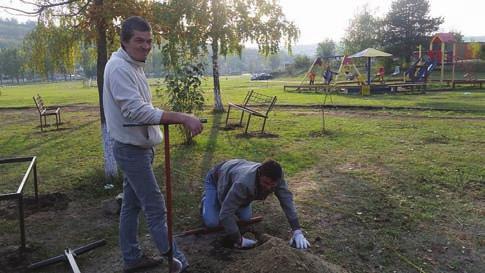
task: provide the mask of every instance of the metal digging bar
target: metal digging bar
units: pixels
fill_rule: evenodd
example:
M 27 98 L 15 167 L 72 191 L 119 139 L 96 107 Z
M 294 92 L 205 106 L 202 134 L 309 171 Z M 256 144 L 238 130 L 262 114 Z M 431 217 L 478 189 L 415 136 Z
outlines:
M 170 157 L 169 134 L 169 124 L 151 124 L 131 123 L 122 125 L 125 127 L 149 126 L 158 125 L 163 125 L 164 137 L 165 164 L 166 192 L 167 221 L 167 227 L 168 242 L 170 247 L 168 252 L 166 253 L 168 260 L 168 269 L 170 273 L 172 267 L 173 259 L 173 228 L 172 205 L 172 195 L 171 174 Z M 201 117 L 200 122 L 202 123 L 206 123 L 207 119 Z
M 67 247 L 64 251 L 64 254 L 31 264 L 28 268 L 31 269 L 37 269 L 43 267 L 61 262 L 67 261 L 73 273 L 81 273 L 77 264 L 75 260 L 75 257 L 82 254 L 87 252 L 95 248 L 105 245 L 107 241 L 103 240 L 99 240 L 77 248 L 73 250 Z
M 185 231 L 181 233 L 175 235 L 174 237 L 182 237 L 192 235 L 201 235 L 215 233 L 220 232 L 224 230 L 224 227 L 221 225 L 212 228 L 206 227 L 197 228 Z M 249 221 L 244 221 L 240 220 L 237 222 L 239 226 L 243 227 L 245 226 L 249 226 L 260 222 L 264 219 L 263 218 L 262 216 L 255 216 L 248 220 Z

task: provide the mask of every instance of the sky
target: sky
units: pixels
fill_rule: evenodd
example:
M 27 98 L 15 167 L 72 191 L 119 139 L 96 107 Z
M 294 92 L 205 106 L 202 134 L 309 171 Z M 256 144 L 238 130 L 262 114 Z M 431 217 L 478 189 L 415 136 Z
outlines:
M 328 38 L 338 41 L 345 35 L 345 31 L 354 15 L 360 12 L 363 6 L 368 4 L 369 10 L 373 11 L 373 16 L 382 17 L 390 10 L 392 0 L 280 0 L 280 3 L 287 18 L 297 24 L 301 31 L 301 35 L 298 44 L 312 44 L 320 42 Z M 459 31 L 465 36 L 485 36 L 485 23 L 483 19 L 485 8 L 485 0 L 429 0 L 430 6 L 430 14 L 433 18 L 439 16 L 444 17 L 445 21 L 441 27 L 440 32 Z
M 318 43 L 328 38 L 338 41 L 343 37 L 351 19 L 367 4 L 370 10 L 378 17 L 383 17 L 389 10 L 393 0 L 278 0 L 285 14 L 288 19 L 296 23 L 302 33 L 297 44 L 313 44 Z M 485 4 L 485 0 L 429 0 L 431 7 L 431 16 L 435 17 L 439 16 L 444 17 L 445 21 L 441 27 L 440 32 L 454 31 L 459 31 L 465 36 L 485 36 L 485 22 L 484 18 Z M 18 0 L 0 0 L 0 5 L 21 7 Z M 3 10 L 0 10 L 0 18 L 12 17 L 12 15 Z M 18 21 L 25 21 L 25 18 L 17 17 Z

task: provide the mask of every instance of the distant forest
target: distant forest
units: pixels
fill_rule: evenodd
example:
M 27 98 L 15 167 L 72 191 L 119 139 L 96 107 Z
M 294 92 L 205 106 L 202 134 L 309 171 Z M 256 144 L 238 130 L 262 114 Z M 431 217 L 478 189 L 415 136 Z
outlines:
M 0 18 L 0 48 L 12 48 L 19 47 L 22 43 L 24 36 L 32 30 L 36 26 L 36 22 L 32 21 L 28 21 L 24 23 L 20 23 L 14 19 L 4 19 Z
M 220 56 L 219 66 L 221 75 L 233 75 L 247 73 L 275 72 L 284 70 L 286 66 L 294 62 L 295 57 L 305 55 L 311 58 L 316 55 L 316 50 L 317 44 L 311 45 L 294 46 L 291 55 L 283 48 L 277 55 L 264 56 L 258 53 L 257 48 L 249 48 L 243 49 L 241 56 L 237 55 Z M 36 25 L 36 22 L 32 21 L 21 23 L 14 19 L 0 19 L 0 49 L 11 48 L 21 48 L 23 39 Z M 161 64 L 161 54 L 157 47 L 154 47 L 151 58 L 147 62 L 146 72 L 149 76 L 156 77 L 163 75 L 163 68 Z M 209 55 L 205 57 L 206 73 L 211 73 L 210 60 Z M 87 77 L 91 77 L 91 75 L 83 75 Z
M 286 73 L 292 75 L 302 73 L 310 66 L 316 55 L 317 48 L 317 44 L 311 44 L 307 45 L 298 45 L 294 46 L 291 55 L 283 47 L 277 55 L 261 56 L 256 48 L 247 48 L 243 49 L 241 56 L 237 55 L 220 56 L 219 61 L 219 71 L 221 75 L 236 75 L 246 73 L 254 73 L 269 72 L 277 74 L 282 73 Z M 0 50 L 21 48 L 24 37 L 36 27 L 36 21 L 31 21 L 21 23 L 14 19 L 4 19 L 0 18 Z M 164 75 L 164 70 L 162 66 L 161 55 L 160 50 L 155 46 L 150 58 L 147 61 L 146 72 L 149 77 L 159 77 Z M 75 71 L 71 72 L 82 77 L 91 78 L 96 74 L 95 69 L 95 59 L 92 55 L 89 60 L 84 60 L 83 64 L 77 62 Z M 485 42 L 485 36 L 466 36 L 462 38 L 467 41 Z M 204 58 L 207 74 L 212 73 L 210 53 Z M 3 69 L 0 73 L 10 78 L 17 73 L 6 73 L 8 66 L 12 66 L 16 63 L 5 63 Z M 338 43 L 336 47 L 342 47 Z M 81 51 L 79 56 L 84 55 Z M 11 68 L 10 70 L 20 70 Z

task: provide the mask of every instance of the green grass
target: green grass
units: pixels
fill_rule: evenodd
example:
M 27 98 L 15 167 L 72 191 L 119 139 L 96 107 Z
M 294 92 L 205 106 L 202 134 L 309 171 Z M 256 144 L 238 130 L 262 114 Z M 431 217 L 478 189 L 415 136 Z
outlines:
M 211 103 L 210 83 L 208 79 L 203 87 L 207 92 L 207 110 L 199 115 L 209 117 L 204 131 L 192 146 L 183 145 L 176 129 L 171 130 L 174 202 L 177 230 L 199 225 L 198 208 L 204 174 L 214 164 L 227 158 L 244 158 L 258 162 L 270 156 L 282 163 L 291 188 L 295 190 L 302 223 L 310 239 L 321 238 L 322 248 L 313 247 L 312 252 L 357 272 L 368 272 L 382 266 L 379 272 L 414 272 L 416 263 L 425 272 L 453 272 L 453 266 L 476 273 L 484 263 L 480 260 L 485 242 L 479 233 L 485 229 L 483 202 L 485 195 L 485 140 L 485 91 L 469 91 L 430 93 L 419 95 L 385 95 L 368 97 L 333 95 L 334 104 L 370 106 L 423 107 L 445 108 L 450 111 L 416 110 L 328 110 L 326 114 L 326 132 L 321 135 L 321 113 L 315 108 L 276 108 L 268 120 L 267 129 L 274 137 L 249 137 L 242 135 L 242 129 L 224 130 L 225 114 L 214 115 L 209 111 Z M 31 96 L 39 92 L 48 104 L 69 105 L 83 103 L 93 107 L 68 107 L 63 110 L 64 123 L 58 131 L 51 127 L 42 134 L 38 127 L 38 116 L 34 109 L 0 109 L 0 149 L 2 157 L 37 155 L 41 193 L 60 191 L 76 197 L 86 204 L 95 204 L 121 190 L 118 182 L 113 192 L 102 190 L 103 162 L 96 88 L 84 89 L 78 82 L 4 88 L 0 97 L 0 108 L 32 106 Z M 223 102 L 242 100 L 248 88 L 278 96 L 278 103 L 305 105 L 321 103 L 322 94 L 283 92 L 282 82 L 251 82 L 245 77 L 222 77 Z M 265 229 L 275 235 L 286 236 L 286 225 L 273 225 L 285 221 L 278 204 L 256 204 L 256 210 L 265 214 Z M 14 164 L 10 166 L 0 166 L 0 193 L 10 192 L 26 166 Z M 107 232 L 116 248 L 116 229 L 114 225 L 86 233 L 90 237 Z M 163 181 L 163 149 L 160 145 L 157 150 L 155 170 L 159 179 Z M 0 230 L 6 233 L 15 233 L 15 222 L 2 220 Z M 446 241 L 447 253 L 431 252 L 427 250 Z M 261 121 L 255 118 L 249 131 L 258 131 Z M 465 258 L 461 253 L 462 246 L 473 252 Z M 28 239 L 42 245 L 42 237 Z M 439 265 L 432 265 L 426 257 L 434 259 Z M 154 96 L 158 105 L 164 100 Z M 32 192 L 30 183 L 26 190 Z
M 10 86 L 6 86 L 1 89 L 0 102 L 0 108 L 11 107 L 34 107 L 33 95 L 40 94 L 44 99 L 44 101 L 47 106 L 56 105 L 61 105 L 83 103 L 95 105 L 99 103 L 97 87 L 83 87 L 82 81 L 67 81 L 69 82 L 47 83 Z
M 446 109 L 460 111 L 485 111 L 485 92 L 473 90 L 461 90 L 450 92 L 430 92 L 420 95 L 374 95 L 366 97 L 350 95 L 333 94 L 331 103 L 327 97 L 327 103 L 343 105 L 389 107 L 420 107 Z M 25 85 L 3 88 L 0 98 L 0 108 L 9 107 L 33 107 L 32 96 L 38 93 L 43 97 L 46 105 L 63 105 L 84 103 L 91 105 L 99 105 L 98 94 L 96 87 L 84 88 L 81 81 L 74 81 L 49 84 Z M 249 76 L 237 76 L 221 77 L 222 100 L 225 105 L 229 102 L 242 102 L 247 91 L 251 89 L 270 95 L 278 96 L 277 104 L 305 105 L 316 104 L 323 104 L 324 95 L 308 92 L 310 93 L 287 92 L 283 91 L 283 85 L 290 83 L 300 83 L 299 79 L 292 78 L 276 79 L 272 81 L 250 81 Z M 208 77 L 203 80 L 203 89 L 205 93 L 207 107 L 213 105 L 212 79 Z M 159 105 L 163 102 L 163 98 L 158 97 L 155 92 L 156 79 L 152 79 L 151 82 L 155 105 Z

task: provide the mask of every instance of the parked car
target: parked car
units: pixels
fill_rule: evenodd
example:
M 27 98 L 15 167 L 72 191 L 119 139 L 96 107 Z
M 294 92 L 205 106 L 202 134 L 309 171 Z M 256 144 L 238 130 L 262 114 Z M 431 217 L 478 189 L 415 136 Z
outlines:
M 268 73 L 255 73 L 257 74 L 253 74 L 250 79 L 253 80 L 265 80 L 272 79 L 272 75 Z

